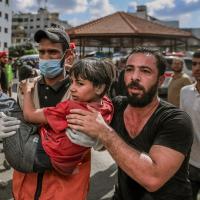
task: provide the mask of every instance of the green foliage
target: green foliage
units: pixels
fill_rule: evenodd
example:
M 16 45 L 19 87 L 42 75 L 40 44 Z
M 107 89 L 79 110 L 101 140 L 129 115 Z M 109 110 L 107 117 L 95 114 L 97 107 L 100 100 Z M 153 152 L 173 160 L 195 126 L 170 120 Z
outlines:
M 27 43 L 23 45 L 13 46 L 9 48 L 9 56 L 12 57 L 20 57 L 24 55 L 36 54 L 38 53 L 36 49 L 35 49 L 31 43 Z

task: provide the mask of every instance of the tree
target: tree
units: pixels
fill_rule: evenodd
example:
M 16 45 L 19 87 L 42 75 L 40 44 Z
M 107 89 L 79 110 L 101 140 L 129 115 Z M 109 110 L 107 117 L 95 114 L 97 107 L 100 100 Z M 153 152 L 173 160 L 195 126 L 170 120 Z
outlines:
M 24 55 L 37 54 L 38 52 L 33 46 L 31 43 L 27 43 L 23 45 L 13 46 L 9 48 L 9 56 L 12 57 L 20 57 Z

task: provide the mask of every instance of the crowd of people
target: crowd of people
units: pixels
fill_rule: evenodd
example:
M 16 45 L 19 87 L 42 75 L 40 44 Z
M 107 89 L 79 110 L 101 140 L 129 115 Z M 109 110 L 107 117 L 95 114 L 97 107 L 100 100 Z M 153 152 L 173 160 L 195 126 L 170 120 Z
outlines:
M 5 82 L 6 78 L 5 69 L 7 62 L 4 57 L 0 55 L 1 66 L 0 121 L 0 138 L 2 138 L 6 159 L 14 169 L 12 184 L 13 195 L 15 200 L 38 200 L 53 199 L 86 200 L 88 195 L 91 163 L 91 148 L 98 150 L 106 149 L 115 161 L 118 168 L 118 177 L 112 200 L 196 200 L 200 186 L 200 160 L 199 156 L 200 144 L 199 126 L 200 114 L 200 51 L 195 52 L 192 59 L 192 70 L 195 80 L 193 84 L 189 77 L 182 72 L 182 61 L 179 57 L 173 60 L 172 67 L 174 74 L 169 86 L 168 102 L 159 98 L 158 90 L 165 78 L 166 61 L 159 51 L 143 47 L 134 48 L 127 58 L 121 61 L 122 69 L 117 82 L 115 67 L 110 61 L 91 58 L 76 59 L 75 44 L 70 42 L 70 38 L 63 29 L 55 27 L 37 31 L 33 37 L 38 44 L 40 75 L 29 66 L 24 65 L 19 72 L 19 78 L 20 82 L 18 88 L 17 101 L 7 96 L 9 81 Z

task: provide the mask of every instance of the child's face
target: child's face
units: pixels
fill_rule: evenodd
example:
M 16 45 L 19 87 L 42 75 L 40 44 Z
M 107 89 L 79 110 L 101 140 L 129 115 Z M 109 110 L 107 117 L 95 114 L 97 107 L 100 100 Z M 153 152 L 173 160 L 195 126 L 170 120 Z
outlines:
M 98 88 L 96 87 L 95 87 L 91 81 L 80 78 L 80 77 L 76 79 L 75 78 L 74 76 L 71 76 L 71 82 L 70 89 L 71 95 L 73 100 L 84 102 L 95 102 L 99 100 L 98 91 L 97 92 Z

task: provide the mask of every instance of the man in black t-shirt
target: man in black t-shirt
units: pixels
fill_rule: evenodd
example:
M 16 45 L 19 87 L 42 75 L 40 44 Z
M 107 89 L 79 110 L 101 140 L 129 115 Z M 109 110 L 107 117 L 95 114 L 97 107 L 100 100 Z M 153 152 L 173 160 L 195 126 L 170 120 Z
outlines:
M 162 56 L 156 51 L 142 47 L 140 48 L 135 48 L 129 56 L 126 63 L 124 78 L 127 91 L 127 97 L 117 97 L 113 100 L 115 111 L 111 125 L 113 129 L 104 123 L 100 114 L 90 107 L 90 112 L 77 109 L 72 110 L 70 115 L 67 118 L 70 127 L 85 133 L 94 138 L 98 138 L 104 145 L 118 165 L 118 182 L 113 199 L 118 200 L 191 200 L 192 196 L 191 186 L 188 177 L 188 160 L 193 138 L 193 133 L 191 120 L 187 114 L 170 104 L 159 99 L 157 95 L 158 87 L 164 82 L 164 74 L 166 63 Z

